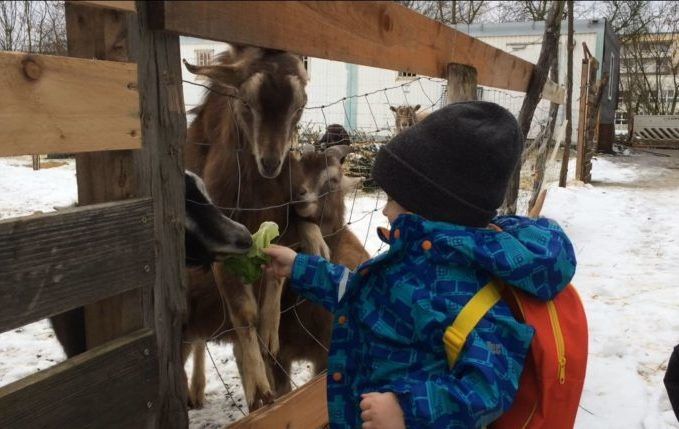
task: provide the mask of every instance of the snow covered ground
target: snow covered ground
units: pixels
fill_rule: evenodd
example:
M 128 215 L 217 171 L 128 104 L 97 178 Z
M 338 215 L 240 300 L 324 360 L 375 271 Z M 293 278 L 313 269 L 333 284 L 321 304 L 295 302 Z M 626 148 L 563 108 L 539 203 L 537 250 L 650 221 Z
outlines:
M 604 428 L 679 428 L 662 385 L 662 378 L 671 349 L 679 340 L 679 287 L 676 280 L 679 273 L 679 230 L 675 213 L 679 212 L 679 153 L 674 151 L 669 158 L 640 153 L 628 156 L 602 157 L 594 162 L 593 185 L 570 184 L 568 189 L 551 189 L 542 214 L 556 219 L 563 225 L 575 244 L 579 262 L 575 283 L 583 299 L 589 317 L 590 337 L 590 359 L 585 389 L 576 425 L 577 429 Z M 53 206 L 67 206 L 76 200 L 74 166 L 72 162 L 60 167 L 33 172 L 30 167 L 30 157 L 0 159 L 0 219 L 51 210 Z M 0 387 L 63 360 L 64 356 L 47 322 L 41 321 L 0 335 Z M 240 417 L 241 413 L 226 393 L 227 385 L 237 404 L 243 404 L 242 392 L 230 346 L 212 344 L 208 347 L 225 384 L 221 381 L 208 357 L 207 407 L 190 412 L 191 428 L 220 428 L 223 424 Z M 380 211 L 385 201 L 384 194 L 360 194 L 346 198 L 351 227 L 372 254 L 380 250 L 380 242 L 374 234 L 374 227 L 385 224 Z M 293 381 L 302 384 L 310 375 L 306 364 L 301 363 L 293 370 Z
M 551 189 L 542 212 L 546 216 L 558 219 L 571 238 L 577 251 L 578 268 L 573 282 L 581 294 L 589 320 L 589 362 L 585 387 L 576 428 L 679 428 L 662 383 L 666 365 L 672 349 L 679 341 L 679 226 L 676 221 L 679 210 L 679 154 L 675 151 L 663 151 L 673 156 L 667 158 L 644 153 L 632 156 L 602 157 L 595 162 L 593 169 L 594 181 L 591 186 Z

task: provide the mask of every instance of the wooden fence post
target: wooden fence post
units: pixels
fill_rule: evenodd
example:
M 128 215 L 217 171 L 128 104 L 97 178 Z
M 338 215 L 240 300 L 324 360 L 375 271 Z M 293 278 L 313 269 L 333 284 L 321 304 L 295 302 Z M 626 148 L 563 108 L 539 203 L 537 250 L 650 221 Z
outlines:
M 37 155 L 32 155 L 32 167 L 34 171 L 40 170 L 40 155 L 36 154 Z
M 477 70 L 473 67 L 467 65 L 450 63 L 447 67 L 448 72 L 447 85 L 447 103 L 449 104 L 455 102 L 477 100 Z
M 127 29 L 126 14 L 122 12 L 96 8 L 71 2 L 66 2 L 66 20 L 69 55 L 73 57 L 98 59 L 116 61 L 129 61 L 126 43 Z M 132 150 L 83 153 L 76 155 L 76 166 L 78 190 L 78 205 L 85 205 L 125 199 L 142 195 L 137 193 Z M 78 309 L 71 313 L 80 313 L 78 317 L 84 317 L 86 330 L 85 334 L 87 349 L 100 345 L 121 335 L 129 333 L 144 326 L 144 319 L 142 301 L 143 293 L 139 290 L 133 290 L 100 302 L 86 306 L 84 310 Z
M 153 197 L 156 244 L 156 266 L 153 293 L 155 328 L 158 348 L 159 370 L 158 422 L 157 427 L 162 429 L 188 428 L 186 386 L 181 355 L 181 333 L 186 311 L 186 292 L 184 236 L 185 201 L 184 196 L 183 147 L 186 141 L 186 118 L 184 106 L 179 41 L 179 36 L 161 31 L 151 31 L 150 26 L 152 2 L 136 1 L 138 25 L 132 27 L 129 36 L 131 48 L 137 53 L 143 144 L 137 166 L 138 183 Z

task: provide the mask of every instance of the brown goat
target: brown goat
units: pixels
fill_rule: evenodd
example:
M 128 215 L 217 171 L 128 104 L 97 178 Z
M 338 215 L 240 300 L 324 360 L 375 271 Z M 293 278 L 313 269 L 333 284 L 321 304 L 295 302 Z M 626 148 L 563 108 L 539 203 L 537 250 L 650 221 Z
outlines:
M 356 236 L 347 228 L 345 220 L 345 194 L 359 185 L 361 178 L 344 177 L 341 163 L 349 152 L 349 146 L 340 145 L 331 147 L 323 152 L 306 153 L 301 157 L 300 166 L 293 180 L 295 184 L 295 213 L 311 222 L 305 226 L 318 225 L 329 248 L 330 261 L 344 265 L 352 270 L 371 257 Z M 308 301 L 301 301 L 288 287 L 284 292 L 281 305 L 284 309 L 293 309 L 282 314 L 281 321 L 280 337 L 286 344 L 277 357 L 278 365 L 272 367 L 278 395 L 290 390 L 289 374 L 293 360 L 307 360 L 313 364 L 315 375 L 327 368 L 327 356 L 332 326 L 332 315 L 320 306 Z M 307 243 L 301 242 L 300 251 L 310 253 L 316 242 Z M 305 330 L 308 335 L 299 335 L 299 326 Z M 308 236 L 315 237 L 313 233 L 301 234 L 303 239 Z
M 414 106 L 407 106 L 403 105 L 395 107 L 390 105 L 390 109 L 393 113 L 395 117 L 396 132 L 399 133 L 419 122 L 429 115 L 429 112 L 419 111 L 420 105 L 418 104 Z
M 280 244 L 290 244 L 300 241 L 288 205 L 291 193 L 291 158 L 289 153 L 295 130 L 306 101 L 305 87 L 307 78 L 300 57 L 288 53 L 251 47 L 235 47 L 218 58 L 213 66 L 193 66 L 185 63 L 190 72 L 208 77 L 210 90 L 197 110 L 197 116 L 189 129 L 186 156 L 186 167 L 203 176 L 207 189 L 217 206 L 234 208 L 230 218 L 243 224 L 251 231 L 255 231 L 263 221 L 275 221 L 281 228 Z M 226 304 L 228 317 L 231 325 L 238 328 L 235 332 L 234 352 L 239 368 L 248 406 L 252 409 L 273 399 L 273 391 L 263 356 L 275 355 L 279 348 L 280 299 L 283 285 L 278 280 L 265 278 L 257 285 L 244 284 L 215 264 L 214 273 L 219 292 Z M 206 279 L 192 274 L 189 289 L 201 289 L 196 283 Z M 192 314 L 194 318 L 208 317 L 202 312 Z M 207 338 L 202 331 L 200 336 L 191 339 Z M 189 322 L 187 336 L 192 330 Z
M 314 226 L 320 225 L 321 232 L 328 235 L 332 262 L 343 264 L 353 269 L 370 257 L 359 241 L 345 226 L 344 217 L 345 209 L 344 200 L 345 192 L 357 185 L 359 179 L 343 177 L 340 161 L 348 153 L 345 147 L 338 146 L 323 153 L 308 153 L 303 155 L 301 160 L 292 162 L 295 201 L 304 201 L 294 204 L 296 215 L 311 221 Z M 279 334 L 281 347 L 277 356 L 268 363 L 278 396 L 290 390 L 289 374 L 293 360 L 306 360 L 312 363 L 316 374 L 326 368 L 332 321 L 332 316 L 325 309 L 311 302 L 302 300 L 288 288 L 284 288 L 282 299 L 282 309 Z M 192 270 L 189 294 L 189 319 L 185 333 L 186 342 L 184 352 L 186 357 L 193 341 L 194 359 L 194 368 L 189 395 L 190 401 L 196 406 L 200 406 L 204 398 L 204 373 L 203 352 L 205 338 L 215 338 L 233 342 L 240 327 L 235 328 L 224 314 L 224 305 L 213 282 L 212 273 L 202 270 Z M 298 250 L 309 253 L 309 246 L 316 250 L 314 243 L 300 242 Z M 293 228 L 304 223 L 295 222 Z

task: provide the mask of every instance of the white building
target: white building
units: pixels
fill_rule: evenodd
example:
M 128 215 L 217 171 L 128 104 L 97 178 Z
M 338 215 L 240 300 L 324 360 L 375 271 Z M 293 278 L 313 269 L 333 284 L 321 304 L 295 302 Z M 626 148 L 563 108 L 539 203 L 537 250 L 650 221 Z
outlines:
M 600 128 L 599 142 L 612 140 L 618 89 L 620 61 L 620 44 L 606 19 L 594 19 L 592 20 L 574 20 L 573 78 L 573 130 L 577 130 L 578 121 L 582 60 L 584 56 L 583 43 L 585 43 L 591 53 L 599 61 L 599 69 L 597 73 L 597 79 L 601 78 L 604 72 L 609 74 L 609 82 L 604 94 L 600 110 Z M 544 31 L 544 21 L 515 23 L 458 25 L 457 29 L 502 50 L 533 63 L 537 62 L 540 53 Z M 519 112 L 523 98 L 522 93 L 503 90 L 499 91 L 484 89 L 483 99 L 496 102 L 506 107 L 515 114 Z M 559 45 L 559 82 L 565 85 L 567 68 L 567 21 L 562 21 Z M 536 111 L 534 123 L 544 121 L 550 102 L 542 101 Z M 564 115 L 564 109 L 561 108 L 557 123 L 562 122 Z

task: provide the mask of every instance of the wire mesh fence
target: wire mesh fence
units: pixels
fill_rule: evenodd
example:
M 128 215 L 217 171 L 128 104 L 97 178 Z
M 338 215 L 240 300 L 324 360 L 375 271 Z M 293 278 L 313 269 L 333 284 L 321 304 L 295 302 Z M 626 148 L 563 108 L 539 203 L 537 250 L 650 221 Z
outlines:
M 385 250 L 384 242 L 373 239 L 376 226 L 388 226 L 386 220 L 379 213 L 386 202 L 386 196 L 369 177 L 375 157 L 381 146 L 387 142 L 404 126 L 412 125 L 446 104 L 446 80 L 418 76 L 398 81 L 393 85 L 348 95 L 305 107 L 301 120 L 297 126 L 296 138 L 291 151 L 303 154 L 309 151 L 322 152 L 335 145 L 348 144 L 353 148 L 343 164 L 344 175 L 364 178 L 361 185 L 345 194 L 346 215 L 341 229 L 349 229 L 357 236 L 370 255 L 374 256 Z M 534 189 L 535 161 L 540 150 L 548 150 L 546 145 L 528 155 L 521 169 L 521 184 L 518 205 L 518 214 L 527 214 L 528 202 Z M 517 116 L 523 101 L 523 94 L 479 86 L 477 93 L 478 99 L 499 104 Z M 300 201 L 294 199 L 293 180 L 289 178 L 289 197 L 276 204 L 254 207 L 246 207 L 237 203 L 235 207 L 219 207 L 228 215 L 238 211 L 254 211 L 285 207 L 289 209 Z M 543 101 L 538 105 L 528 137 L 529 141 L 541 135 L 549 126 L 549 104 Z M 549 149 L 545 170 L 545 186 L 558 182 L 560 160 L 558 144 Z M 232 404 L 245 414 L 245 409 L 241 406 L 224 378 L 220 375 L 226 392 Z M 207 341 L 219 339 L 228 332 L 251 327 L 245 326 L 222 330 L 217 330 Z M 226 97 L 236 97 L 202 84 L 186 80 L 186 84 L 199 86 Z M 558 143 L 563 121 L 558 118 L 554 137 Z M 303 335 L 314 337 L 312 333 L 297 316 Z M 277 364 L 275 357 L 260 338 L 262 349 Z M 291 311 L 296 312 L 301 300 L 292 306 L 282 309 L 282 314 Z M 319 200 L 334 192 L 344 192 L 340 188 L 318 195 Z M 249 156 L 245 148 L 237 148 L 241 156 Z M 209 145 L 213 143 L 189 141 L 188 144 Z M 216 362 L 207 349 L 214 367 L 219 374 Z M 234 173 L 234 180 L 240 180 L 240 171 Z M 287 224 L 282 227 L 283 235 L 288 228 Z M 321 209 L 321 217 L 325 211 L 324 204 Z M 317 338 L 313 338 L 317 343 L 322 344 Z

